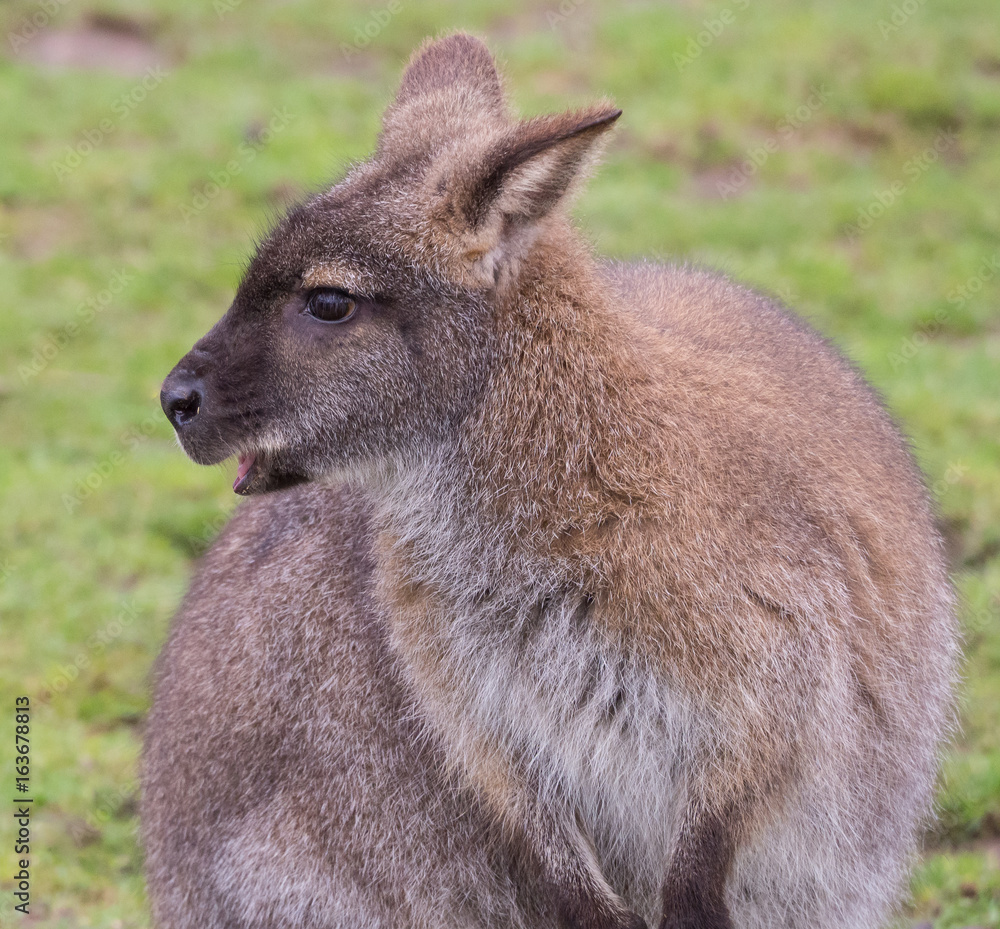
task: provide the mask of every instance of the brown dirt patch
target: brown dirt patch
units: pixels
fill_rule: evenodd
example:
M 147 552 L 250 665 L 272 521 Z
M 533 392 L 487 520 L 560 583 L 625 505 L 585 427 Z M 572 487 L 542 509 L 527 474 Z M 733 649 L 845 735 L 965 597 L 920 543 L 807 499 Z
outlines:
M 63 250 L 69 249 L 79 241 L 82 226 L 79 216 L 67 206 L 25 204 L 18 206 L 2 210 L 3 224 L 9 232 L 0 237 L 0 241 L 8 252 L 29 263 L 43 261 Z
M 64 29 L 49 27 L 41 30 L 17 49 L 18 58 L 44 68 L 63 70 L 101 70 L 128 76 L 142 75 L 149 68 L 166 63 L 166 58 L 151 39 L 151 28 L 135 20 L 122 17 L 97 14 Z

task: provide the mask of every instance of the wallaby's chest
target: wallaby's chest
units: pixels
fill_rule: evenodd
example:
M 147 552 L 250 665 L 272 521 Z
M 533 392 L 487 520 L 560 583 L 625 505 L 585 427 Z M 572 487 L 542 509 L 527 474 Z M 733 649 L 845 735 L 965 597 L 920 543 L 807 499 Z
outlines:
M 672 842 L 686 774 L 685 767 L 695 729 L 687 703 L 638 656 L 629 654 L 610 641 L 594 600 L 575 588 L 520 590 L 451 598 L 433 585 L 400 573 L 383 570 L 376 587 L 389 619 L 393 645 L 433 725 L 459 765 L 470 763 L 485 745 L 502 747 L 502 755 L 522 762 L 541 792 L 562 794 L 592 833 L 602 858 L 632 886 L 657 885 Z

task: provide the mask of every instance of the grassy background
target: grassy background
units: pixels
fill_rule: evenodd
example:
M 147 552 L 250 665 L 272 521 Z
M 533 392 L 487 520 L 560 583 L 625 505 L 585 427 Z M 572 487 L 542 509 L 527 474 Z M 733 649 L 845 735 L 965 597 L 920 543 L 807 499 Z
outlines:
M 551 111 L 610 94 L 626 111 L 604 166 L 577 211 L 601 251 L 615 255 L 655 254 L 709 263 L 780 295 L 836 340 L 867 371 L 909 433 L 937 498 L 962 599 L 967 642 L 961 733 L 947 758 L 940 795 L 941 821 L 917 870 L 903 925 L 1000 927 L 1000 294 L 1000 23 L 994 0 L 735 0 L 511 2 L 386 3 L 136 0 L 10 0 L 0 11 L 0 534 L 0 688 L 4 707 L 23 693 L 32 699 L 33 913 L 20 926 L 147 926 L 136 825 L 135 776 L 150 668 L 198 556 L 234 506 L 229 474 L 196 468 L 178 451 L 155 397 L 164 374 L 226 308 L 254 234 L 291 198 L 316 187 L 371 148 L 380 115 L 408 53 L 425 35 L 462 26 L 486 36 L 506 62 L 512 94 L 524 112 Z M 0 816 L 0 925 L 11 923 L 11 817 Z M 4 731 L 0 784 L 12 781 L 11 719 Z

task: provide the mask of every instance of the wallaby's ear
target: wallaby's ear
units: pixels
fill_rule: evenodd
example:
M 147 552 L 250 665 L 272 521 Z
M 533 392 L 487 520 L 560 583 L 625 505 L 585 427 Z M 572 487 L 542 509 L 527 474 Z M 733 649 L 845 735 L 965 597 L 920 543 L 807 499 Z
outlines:
M 487 127 L 498 127 L 508 124 L 507 105 L 500 77 L 491 54 L 483 42 L 467 34 L 460 33 L 427 42 L 415 53 L 404 73 L 396 99 L 385 111 L 377 153 L 412 159 L 418 152 L 435 149 Z
M 505 100 L 500 78 L 491 53 L 483 42 L 467 34 L 457 33 L 438 40 L 426 42 L 413 56 L 404 73 L 396 101 L 396 107 L 402 107 L 424 96 L 438 92 L 481 97 L 483 104 L 503 113 Z
M 473 231 L 498 218 L 509 224 L 532 223 L 548 213 L 563 199 L 596 156 L 600 139 L 623 112 L 609 104 L 603 104 L 581 111 L 536 118 L 512 126 L 487 148 L 486 153 L 453 178 L 452 205 Z

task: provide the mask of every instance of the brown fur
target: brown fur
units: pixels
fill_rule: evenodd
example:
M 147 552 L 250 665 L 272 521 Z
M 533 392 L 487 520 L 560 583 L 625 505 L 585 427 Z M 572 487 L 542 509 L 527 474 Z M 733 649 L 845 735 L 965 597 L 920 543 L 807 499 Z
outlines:
M 864 380 L 800 320 L 742 286 L 698 269 L 600 263 L 587 252 L 562 210 L 620 112 L 610 105 L 522 122 L 510 115 L 490 55 L 479 41 L 459 34 L 425 46 L 409 65 L 371 161 L 284 219 L 258 251 L 229 312 L 168 377 L 162 398 L 188 454 L 205 464 L 236 454 L 257 456 L 240 492 L 282 491 L 245 506 L 203 565 L 162 658 L 146 750 L 144 816 L 151 895 L 160 926 L 557 925 L 609 929 L 661 918 L 663 928 L 876 927 L 896 902 L 921 819 L 927 812 L 947 711 L 955 648 L 952 596 L 924 488 L 901 438 Z M 351 294 L 355 313 L 345 323 L 321 323 L 306 312 L 318 287 Z

